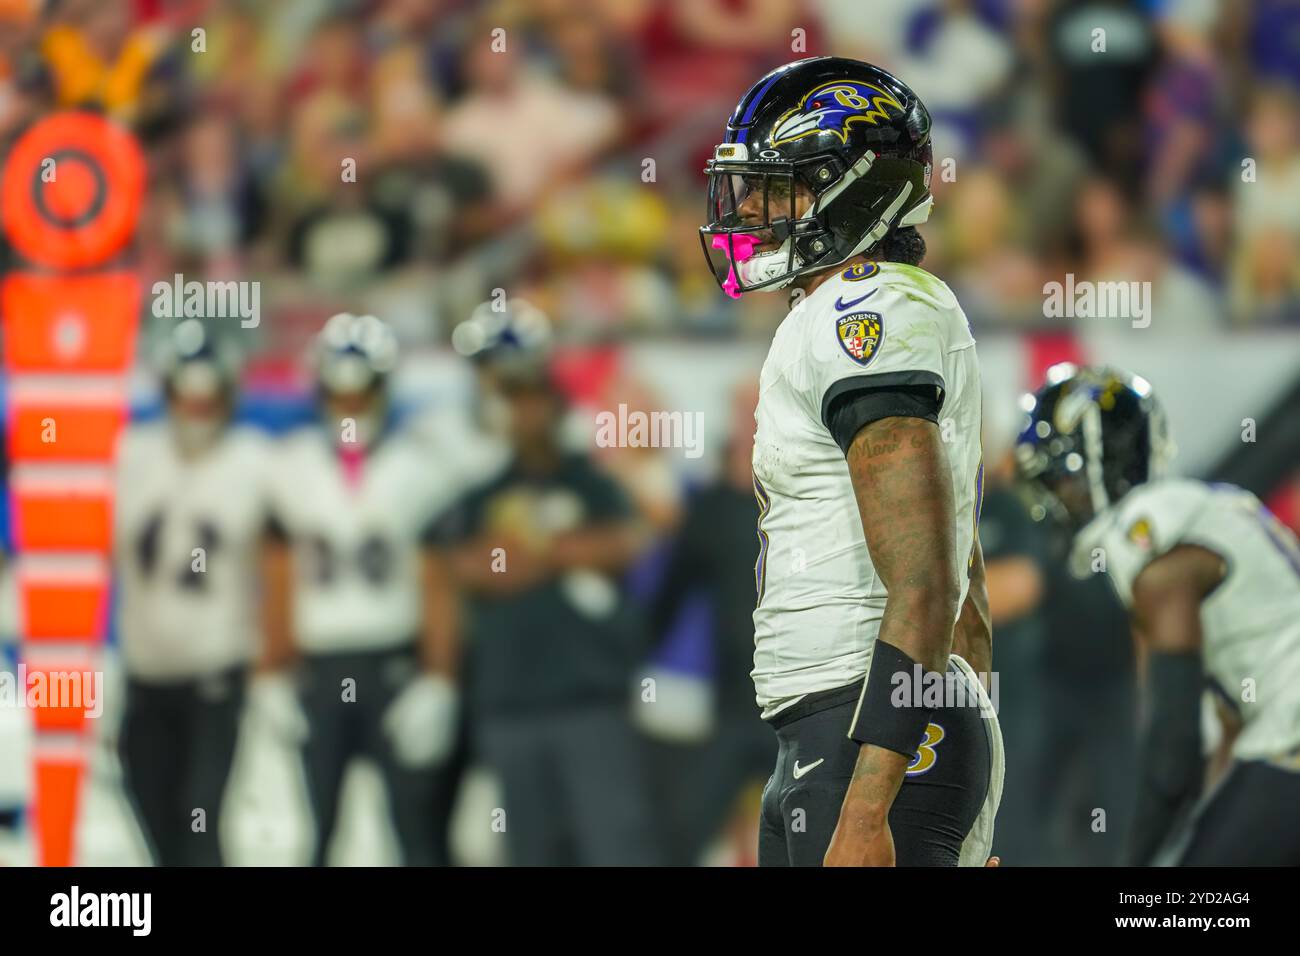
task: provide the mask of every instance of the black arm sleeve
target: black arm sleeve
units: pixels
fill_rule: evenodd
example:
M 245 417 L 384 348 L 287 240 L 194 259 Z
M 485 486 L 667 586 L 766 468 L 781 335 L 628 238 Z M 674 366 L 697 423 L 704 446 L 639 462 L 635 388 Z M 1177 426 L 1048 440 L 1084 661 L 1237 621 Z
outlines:
M 1203 782 L 1204 766 L 1200 729 L 1200 706 L 1204 680 L 1203 661 L 1199 651 L 1188 653 L 1154 652 L 1149 656 L 1146 681 L 1148 697 L 1147 712 L 1140 738 L 1141 773 L 1135 817 L 1130 839 L 1129 866 L 1149 866 L 1170 832 L 1186 818 Z
M 856 434 L 867 424 L 886 417 L 915 417 L 937 423 L 942 401 L 941 392 L 933 385 L 900 385 L 873 386 L 870 378 L 863 378 L 861 388 L 841 389 L 828 405 L 824 420 L 826 427 L 841 449 L 846 454 Z

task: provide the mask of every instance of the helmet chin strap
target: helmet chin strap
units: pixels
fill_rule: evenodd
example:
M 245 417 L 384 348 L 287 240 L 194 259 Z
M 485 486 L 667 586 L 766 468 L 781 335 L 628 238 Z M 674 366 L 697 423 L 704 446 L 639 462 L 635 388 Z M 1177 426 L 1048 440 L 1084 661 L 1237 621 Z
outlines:
M 1163 410 L 1157 405 L 1151 412 L 1149 423 L 1149 442 L 1151 451 L 1148 463 L 1148 480 L 1153 480 L 1165 477 L 1168 472 L 1170 463 L 1177 451 L 1176 445 L 1169 434 Z
M 908 182 L 903 184 L 897 195 L 871 229 L 851 252 L 848 258 L 861 254 L 871 248 L 885 236 L 893 224 L 898 212 L 906 201 L 912 190 L 912 184 Z
M 904 227 L 923 224 L 927 222 L 930 216 L 933 205 L 933 195 L 928 197 L 911 210 L 900 219 L 898 225 Z

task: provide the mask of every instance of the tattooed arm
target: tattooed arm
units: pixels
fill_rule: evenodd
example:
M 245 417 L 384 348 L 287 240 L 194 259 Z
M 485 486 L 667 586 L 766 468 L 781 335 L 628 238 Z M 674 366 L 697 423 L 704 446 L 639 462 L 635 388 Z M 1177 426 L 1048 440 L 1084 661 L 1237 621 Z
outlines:
M 968 593 L 954 630 L 952 646 L 952 653 L 959 655 L 969 663 L 978 676 L 991 674 L 991 617 L 982 548 L 976 535 Z
M 936 424 L 919 418 L 889 417 L 871 423 L 860 429 L 848 451 L 847 460 L 866 541 L 874 565 L 889 594 L 877 641 L 893 645 L 928 671 L 945 672 L 950 651 L 960 589 L 955 551 L 954 498 L 947 456 Z M 863 744 L 825 860 L 826 865 L 893 865 L 894 854 L 887 816 L 903 780 L 909 756 L 871 744 Z

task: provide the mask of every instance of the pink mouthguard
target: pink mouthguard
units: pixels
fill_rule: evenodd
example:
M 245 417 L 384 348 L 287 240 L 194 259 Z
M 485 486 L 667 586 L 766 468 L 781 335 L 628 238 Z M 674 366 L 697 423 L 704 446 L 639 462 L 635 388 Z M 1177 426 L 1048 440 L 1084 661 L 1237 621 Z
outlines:
M 754 246 L 759 243 L 758 237 L 751 234 L 732 234 L 728 235 L 714 235 L 712 242 L 713 248 L 722 249 L 732 263 L 722 287 L 725 293 L 733 299 L 739 299 L 741 295 L 735 269 L 735 263 L 742 263 L 752 257 Z

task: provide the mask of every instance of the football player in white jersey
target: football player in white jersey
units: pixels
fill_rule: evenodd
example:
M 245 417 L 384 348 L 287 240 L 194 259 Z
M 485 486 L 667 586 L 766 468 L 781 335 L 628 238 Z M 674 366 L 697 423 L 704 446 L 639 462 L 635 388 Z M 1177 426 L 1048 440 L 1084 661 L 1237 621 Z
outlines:
M 914 92 L 876 66 L 848 59 L 819 57 L 792 62 L 760 79 L 738 104 L 708 166 L 710 222 L 700 234 L 719 285 L 730 295 L 792 287 L 791 312 L 777 330 L 761 375 L 752 471 L 760 507 L 754 678 L 758 703 L 779 737 L 778 765 L 764 793 L 760 865 L 984 865 L 1000 788 L 1000 733 L 973 669 L 988 672 L 991 652 L 986 595 L 976 532 L 981 482 L 979 368 L 967 321 L 948 286 L 919 268 L 925 245 L 915 228 L 930 212 L 930 117 Z
M 1046 385 L 1025 400 L 1026 421 L 1017 446 L 1018 466 L 1035 498 L 1036 517 L 1055 517 L 1075 534 L 1071 562 L 1081 576 L 1105 570 L 1129 610 L 1143 664 L 1145 704 L 1140 739 L 1141 779 L 1129 862 L 1136 865 L 1175 861 L 1185 865 L 1300 865 L 1300 557 L 1298 541 L 1252 494 L 1237 487 L 1162 476 L 1172 450 L 1163 412 L 1147 381 L 1116 369 L 1058 365 L 1049 370 Z M 1223 727 L 1217 758 L 1224 775 L 1195 811 L 1206 780 L 1201 714 L 1202 693 L 1212 692 Z
M 446 864 L 446 845 L 439 827 L 440 770 L 457 739 L 457 704 L 453 623 L 442 576 L 420 545 L 421 533 L 455 490 L 429 468 L 429 452 L 409 434 L 393 427 L 388 402 L 388 376 L 396 364 L 399 346 L 391 330 L 377 318 L 343 313 L 328 320 L 314 345 L 319 422 L 286 438 L 275 463 L 272 513 L 282 543 L 268 594 L 276 623 L 270 634 L 279 663 L 296 656 L 295 678 L 306 723 L 303 758 L 316 832 L 315 864 L 324 864 L 335 827 L 344 773 L 354 756 L 374 758 L 385 780 L 403 862 L 409 865 Z
M 163 372 L 167 412 L 160 421 L 131 426 L 121 436 L 117 456 L 114 552 L 117 626 L 127 675 L 127 694 L 119 745 L 126 787 L 156 861 L 160 865 L 220 864 L 218 831 L 223 795 L 234 753 L 247 671 L 259 645 L 255 580 L 267 541 L 267 441 L 252 429 L 229 425 L 236 387 L 236 368 L 232 353 L 219 347 L 197 319 L 188 319 L 174 329 Z M 193 827 L 199 809 L 206 817 L 206 827 Z

